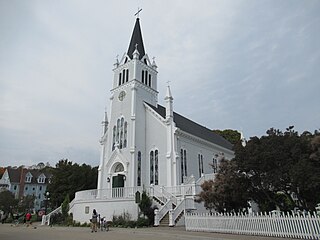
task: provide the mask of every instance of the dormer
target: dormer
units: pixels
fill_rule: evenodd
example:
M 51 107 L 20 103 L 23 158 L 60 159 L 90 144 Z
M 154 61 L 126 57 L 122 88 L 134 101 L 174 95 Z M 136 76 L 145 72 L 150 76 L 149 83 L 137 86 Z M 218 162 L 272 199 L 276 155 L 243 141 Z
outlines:
M 40 175 L 39 176 L 37 179 L 37 181 L 40 185 L 40 183 L 45 183 L 46 177 L 43 173 Z
M 29 172 L 25 175 L 25 183 L 31 183 L 33 175 Z

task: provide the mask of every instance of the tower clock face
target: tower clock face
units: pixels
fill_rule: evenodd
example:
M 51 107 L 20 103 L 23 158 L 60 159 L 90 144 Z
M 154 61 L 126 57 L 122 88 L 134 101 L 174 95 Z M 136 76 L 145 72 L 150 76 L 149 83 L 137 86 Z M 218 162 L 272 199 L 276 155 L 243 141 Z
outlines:
M 121 91 L 118 96 L 118 99 L 121 101 L 123 101 L 126 95 L 125 91 Z

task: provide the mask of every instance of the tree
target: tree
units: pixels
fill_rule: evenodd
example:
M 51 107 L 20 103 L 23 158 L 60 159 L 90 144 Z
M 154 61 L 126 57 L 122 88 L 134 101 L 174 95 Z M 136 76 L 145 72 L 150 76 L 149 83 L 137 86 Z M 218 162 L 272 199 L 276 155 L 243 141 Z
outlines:
M 317 201 L 317 197 L 311 197 L 310 193 L 319 192 L 320 179 L 319 174 L 314 174 L 320 171 L 319 160 L 312 158 L 311 140 L 314 136 L 307 133 L 300 135 L 294 129 L 292 125 L 284 132 L 272 128 L 267 131 L 267 135 L 260 138 L 256 137 L 250 138 L 245 147 L 239 143 L 235 145 L 235 160 L 240 171 L 247 177 L 251 184 L 250 191 L 251 197 L 259 204 L 261 209 L 265 211 L 273 210 L 277 207 L 284 211 L 290 210 L 297 205 L 292 198 L 293 194 L 297 195 L 299 202 L 298 206 L 308 209 L 313 210 Z
M 204 202 L 204 207 L 211 212 L 213 211 L 211 210 L 218 208 L 219 206 L 219 204 L 216 198 L 217 198 L 215 194 L 214 184 L 213 180 L 207 180 L 209 181 L 204 181 L 201 185 L 202 190 L 199 194 L 197 199 L 195 201 L 199 203 Z
M 97 167 L 92 168 L 90 165 L 82 164 L 81 166 L 76 163 L 74 164 L 67 159 L 62 159 L 56 164 L 56 168 L 52 168 L 51 171 L 52 175 L 51 182 L 48 186 L 48 190 L 50 193 L 50 197 L 51 205 L 57 207 L 61 205 L 64 200 L 65 196 L 69 195 L 71 200 L 73 199 L 77 191 L 92 189 L 96 188 L 97 184 L 97 177 L 98 173 L 97 171 Z
M 153 225 L 154 223 L 154 208 L 152 208 L 152 202 L 150 198 L 146 192 L 147 191 L 143 191 L 141 195 L 141 199 L 139 205 L 138 205 L 142 213 L 147 217 L 149 221 L 149 225 Z
M 5 213 L 9 213 L 12 215 L 15 210 L 16 210 L 18 205 L 18 201 L 10 191 L 6 190 L 1 192 L 0 193 L 0 209 L 4 211 Z
M 34 204 L 35 196 L 33 195 L 26 195 L 28 196 L 23 196 L 19 202 L 18 205 L 18 211 L 20 212 L 24 212 L 29 211 L 29 210 L 34 208 Z
M 232 211 L 237 212 L 247 208 L 248 206 L 249 195 L 248 193 L 249 183 L 246 177 L 238 171 L 238 168 L 234 160 L 221 160 L 218 172 L 214 180 L 205 181 L 201 186 L 202 190 L 199 195 L 197 202 L 204 202 L 204 206 L 211 212 L 213 208 L 214 209 L 219 212 L 223 212 L 226 211 L 230 212 Z
M 227 129 L 225 130 L 214 130 L 212 131 L 226 139 L 227 140 L 231 143 L 234 144 L 238 143 L 241 139 L 241 132 L 240 134 L 237 130 Z

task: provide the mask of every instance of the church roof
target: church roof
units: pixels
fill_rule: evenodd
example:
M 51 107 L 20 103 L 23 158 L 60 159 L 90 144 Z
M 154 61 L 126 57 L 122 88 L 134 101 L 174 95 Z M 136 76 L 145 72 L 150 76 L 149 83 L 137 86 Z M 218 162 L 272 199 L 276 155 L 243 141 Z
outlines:
M 136 43 L 137 45 L 137 49 L 140 55 L 139 56 L 140 61 L 141 59 L 141 58 L 145 56 L 145 52 L 143 42 L 141 30 L 139 20 L 139 18 L 137 18 L 136 21 L 133 31 L 127 54 L 132 60 L 133 56 L 133 52 L 134 52 L 136 48 Z
M 203 139 L 228 149 L 232 150 L 233 145 L 228 141 L 221 136 L 215 133 L 211 130 L 187 118 L 182 116 L 174 111 L 173 115 L 173 119 L 176 124 L 176 128 L 177 127 L 186 132 Z M 165 118 L 166 112 L 166 108 L 158 104 L 157 107 L 151 105 L 147 103 L 148 107 L 149 106 L 164 118 Z

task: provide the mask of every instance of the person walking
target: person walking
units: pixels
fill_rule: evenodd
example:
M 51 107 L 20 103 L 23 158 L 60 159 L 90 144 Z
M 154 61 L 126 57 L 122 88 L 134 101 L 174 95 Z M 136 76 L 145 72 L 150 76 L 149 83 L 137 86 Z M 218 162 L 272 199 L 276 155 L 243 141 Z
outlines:
M 98 215 L 95 209 L 93 209 L 93 211 L 91 221 L 91 230 L 92 234 L 93 232 L 97 232 L 97 227 Z

